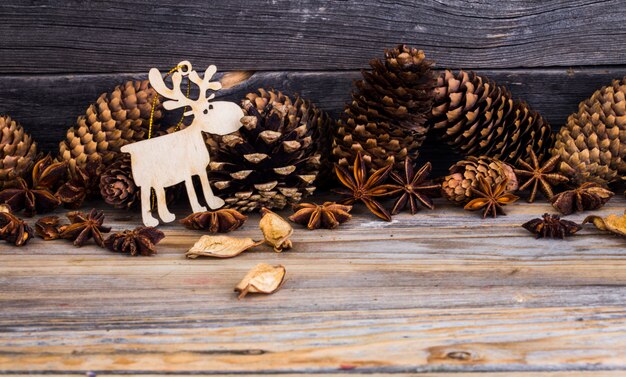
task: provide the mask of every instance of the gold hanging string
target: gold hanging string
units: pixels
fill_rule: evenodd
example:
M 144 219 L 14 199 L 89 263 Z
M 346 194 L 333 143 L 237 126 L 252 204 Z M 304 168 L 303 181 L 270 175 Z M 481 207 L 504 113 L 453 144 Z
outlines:
M 157 103 L 159 99 L 159 95 L 157 92 L 153 99 L 150 113 L 148 135 L 147 139 L 151 138 L 153 133 L 154 115 L 155 110 Z M 183 107 L 183 113 L 180 119 L 174 129 L 174 131 L 178 131 L 183 122 L 185 116 L 184 114 L 187 110 L 188 106 Z M 155 191 L 151 188 L 151 210 L 154 210 L 156 202 L 156 196 Z M 164 78 L 167 78 L 175 72 L 184 67 L 179 65 L 173 68 L 166 74 Z M 189 98 L 190 94 L 190 90 L 191 84 L 189 75 L 187 75 L 187 81 L 186 98 Z

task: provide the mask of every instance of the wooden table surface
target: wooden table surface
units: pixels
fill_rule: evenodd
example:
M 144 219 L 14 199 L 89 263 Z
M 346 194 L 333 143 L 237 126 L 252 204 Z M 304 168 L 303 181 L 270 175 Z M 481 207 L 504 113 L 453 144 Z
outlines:
M 131 375 L 246 374 L 411 374 L 461 377 L 483 375 L 503 377 L 546 376 L 626 376 L 626 240 L 602 234 L 590 225 L 566 241 L 535 239 L 519 225 L 551 209 L 546 203 L 527 204 L 523 202 L 507 207 L 508 216 L 486 220 L 438 200 L 436 211 L 397 216 L 392 223 L 380 222 L 358 207 L 352 220 L 336 231 L 311 231 L 295 226 L 293 250 L 279 254 L 264 246 L 232 259 L 185 259 L 184 253 L 202 233 L 188 230 L 177 224 L 161 226 L 166 235 L 155 257 L 128 257 L 91 246 L 76 249 L 68 242 L 35 240 L 24 249 L 0 245 L 0 374 L 122 374 Z M 285 265 L 288 278 L 280 291 L 270 296 L 252 296 L 239 301 L 232 289 L 251 267 L 261 262 Z M 138 225 L 137 215 L 108 209 L 108 223 L 118 230 Z M 260 238 L 257 214 L 233 235 Z M 619 194 L 597 214 L 622 213 L 626 200 Z M 587 214 L 567 217 L 578 222 Z

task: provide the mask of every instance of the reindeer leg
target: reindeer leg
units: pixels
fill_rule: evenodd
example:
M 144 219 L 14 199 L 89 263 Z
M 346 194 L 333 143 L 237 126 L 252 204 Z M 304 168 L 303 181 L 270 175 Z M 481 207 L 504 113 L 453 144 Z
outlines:
M 141 204 L 142 220 L 145 226 L 149 226 L 154 227 L 158 225 L 159 221 L 152 216 L 150 211 L 151 201 L 150 192 L 151 194 L 151 189 L 148 185 L 141 188 Z
M 167 207 L 165 191 L 163 187 L 154 187 L 155 191 L 157 200 L 157 208 L 159 216 L 163 222 L 171 222 L 175 219 L 175 215 L 170 212 Z
M 214 195 L 212 190 L 207 176 L 206 171 L 199 173 L 202 186 L 205 199 L 208 205 L 212 209 L 216 209 L 221 207 L 226 203 L 222 199 Z
M 187 192 L 190 204 L 194 213 L 199 212 L 203 212 L 207 210 L 206 207 L 200 205 L 198 201 L 197 197 L 193 184 L 192 178 L 190 176 L 189 178 L 185 180 L 185 185 Z

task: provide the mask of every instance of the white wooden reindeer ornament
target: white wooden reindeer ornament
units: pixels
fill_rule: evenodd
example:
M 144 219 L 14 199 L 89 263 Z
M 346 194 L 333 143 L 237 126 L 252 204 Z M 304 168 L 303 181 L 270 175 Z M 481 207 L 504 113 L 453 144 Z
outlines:
M 192 181 L 193 175 L 199 175 L 205 199 L 209 207 L 213 209 L 223 206 L 224 201 L 214 195 L 210 186 L 206 168 L 211 160 L 201 132 L 223 135 L 237 131 L 241 126 L 240 120 L 244 115 L 242 110 L 237 104 L 223 101 L 211 101 L 216 94 L 206 95 L 208 90 L 216 91 L 221 89 L 221 83 L 209 81 L 217 70 L 215 65 L 208 66 L 202 79 L 187 60 L 178 64 L 178 69 L 172 75 L 173 89 L 167 87 L 158 69 L 152 68 L 149 73 L 150 84 L 159 94 L 169 100 L 162 103 L 165 109 L 170 110 L 187 106 L 191 109 L 183 115 L 194 115 L 192 123 L 186 128 L 174 133 L 126 145 L 121 148 L 121 152 L 130 153 L 132 172 L 136 186 L 141 187 L 141 206 L 143 223 L 147 226 L 156 226 L 159 222 L 150 214 L 151 189 L 155 189 L 158 215 L 163 222 L 172 222 L 176 217 L 168 209 L 166 203 L 165 188 L 184 181 L 186 189 L 193 212 L 207 211 L 198 201 Z M 181 83 L 184 76 L 188 76 L 189 80 L 199 87 L 199 97 L 194 100 L 187 97 L 181 90 Z

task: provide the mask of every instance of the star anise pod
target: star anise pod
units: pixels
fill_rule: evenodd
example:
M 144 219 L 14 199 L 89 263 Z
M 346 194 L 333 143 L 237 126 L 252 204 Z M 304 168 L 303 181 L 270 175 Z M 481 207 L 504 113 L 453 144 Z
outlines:
M 78 247 L 82 246 L 91 238 L 93 238 L 97 245 L 104 248 L 104 242 L 102 234 L 110 232 L 111 228 L 103 226 L 104 216 L 104 212 L 93 209 L 87 214 L 77 211 L 68 213 L 67 216 L 70 221 L 70 225 L 65 226 L 60 235 L 61 238 L 65 239 L 74 240 L 73 244 Z
M 601 207 L 610 200 L 614 193 L 596 183 L 590 182 L 585 182 L 577 188 L 563 192 L 554 196 L 551 200 L 553 207 L 566 216 L 577 211 L 594 210 Z
M 432 169 L 431 163 L 429 162 L 422 166 L 416 173 L 410 159 L 406 158 L 404 165 L 404 173 L 400 174 L 394 171 L 391 172 L 391 177 L 394 182 L 391 186 L 393 187 L 389 193 L 390 196 L 400 194 L 396 200 L 392 209 L 391 214 L 396 215 L 408 205 L 413 215 L 418 212 L 418 203 L 427 208 L 434 209 L 434 205 L 431 196 L 435 196 L 441 189 L 441 185 L 426 180 Z
M 306 226 L 311 230 L 322 228 L 331 229 L 335 229 L 338 225 L 351 219 L 351 215 L 349 213 L 353 206 L 339 204 L 332 202 L 326 202 L 321 205 L 319 205 L 312 203 L 300 203 L 293 206 L 295 213 L 288 218 L 294 222 Z
M 51 156 L 47 155 L 36 162 L 33 167 L 32 176 L 32 187 L 38 189 L 45 189 L 53 193 L 64 181 L 66 177 L 67 166 L 67 162 L 60 162 L 53 160 Z
M 47 189 L 43 188 L 30 188 L 27 182 L 22 178 L 18 178 L 12 182 L 11 187 L 0 191 L 0 202 L 10 205 L 13 210 L 17 212 L 23 209 L 26 217 L 31 217 L 38 213 L 43 213 L 50 212 L 60 205 L 60 201 Z
M 384 184 L 393 166 L 392 164 L 380 169 L 376 170 L 372 175 L 368 177 L 366 166 L 364 161 L 360 152 L 357 153 L 353 166 L 353 172 L 352 174 L 342 166 L 336 165 L 335 172 L 339 180 L 346 188 L 334 190 L 340 194 L 348 197 L 340 202 L 342 204 L 351 205 L 357 201 L 361 201 L 367 206 L 370 211 L 380 218 L 387 221 L 391 221 L 391 214 L 374 198 L 387 196 L 393 186 Z
M 505 215 L 502 206 L 515 202 L 520 198 L 510 193 L 506 192 L 506 187 L 508 182 L 508 178 L 493 187 L 483 178 L 481 177 L 479 181 L 479 187 L 477 188 L 472 187 L 471 190 L 475 198 L 465 205 L 464 209 L 472 211 L 483 209 L 483 218 L 486 218 L 490 214 L 495 218 L 498 214 Z
M 199 230 L 205 230 L 211 233 L 226 233 L 235 230 L 244 224 L 248 217 L 233 209 L 217 209 L 219 210 L 194 213 L 179 221 L 188 229 Z
M 531 149 L 530 154 L 532 165 L 524 160 L 518 160 L 518 164 L 519 168 L 514 169 L 516 176 L 525 181 L 519 188 L 519 190 L 525 190 L 532 186 L 531 192 L 527 202 L 534 202 L 538 189 L 542 192 L 545 198 L 549 200 L 554 196 L 552 186 L 558 185 L 570 181 L 567 177 L 557 172 L 553 172 L 560 160 L 560 156 L 554 156 L 542 165 L 535 154 Z
M 536 235 L 536 238 L 558 238 L 562 239 L 567 236 L 571 236 L 580 230 L 582 227 L 577 223 L 567 220 L 560 219 L 560 215 L 554 215 L 545 213 L 542 218 L 533 219 L 521 225 L 523 228 Z
M 70 180 L 62 185 L 57 191 L 55 195 L 63 204 L 67 208 L 76 209 L 80 207 L 86 198 L 99 194 L 99 182 L 103 167 L 101 160 L 89 160 L 84 167 L 77 166 L 73 169 L 69 169 Z
M 112 251 L 117 252 L 130 254 L 132 256 L 140 255 L 145 256 L 150 256 L 157 253 L 155 246 L 159 242 L 165 237 L 164 233 L 153 227 L 138 227 L 133 230 L 127 230 L 110 235 L 104 242 L 105 247 Z
M 0 239 L 4 240 L 8 243 L 18 246 L 24 246 L 33 236 L 33 229 L 22 220 L 8 211 L 2 211 L 0 214 Z
M 61 225 L 60 220 L 58 216 L 47 216 L 39 219 L 35 224 L 35 231 L 39 236 L 45 240 L 53 240 L 61 238 L 60 235 L 63 230 L 67 225 Z

